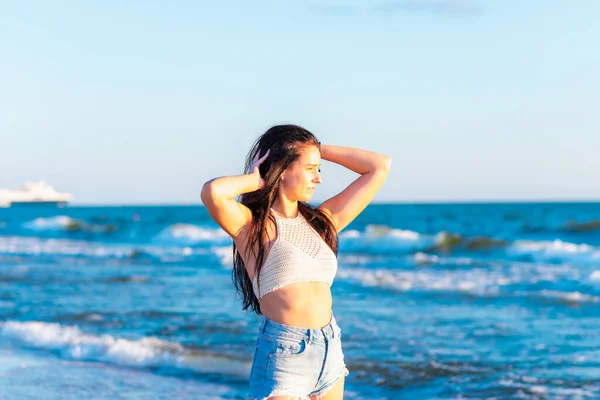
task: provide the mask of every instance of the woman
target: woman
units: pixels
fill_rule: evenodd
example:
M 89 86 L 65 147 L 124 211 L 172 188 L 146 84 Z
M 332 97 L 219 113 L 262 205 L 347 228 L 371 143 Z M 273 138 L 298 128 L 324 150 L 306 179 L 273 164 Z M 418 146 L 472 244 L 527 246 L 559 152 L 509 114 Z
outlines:
M 344 379 L 348 372 L 344 362 L 341 343 L 341 332 L 332 314 L 332 299 L 330 287 L 337 270 L 337 234 L 363 211 L 386 179 L 391 163 L 390 157 L 359 149 L 321 144 L 312 133 L 296 125 L 273 126 L 255 142 L 246 159 L 245 174 L 212 179 L 203 185 L 201 198 L 212 218 L 233 238 L 234 264 L 233 277 L 237 291 L 241 294 L 244 307 L 264 316 L 260 325 L 250 376 L 250 398 L 278 400 L 297 399 L 343 399 Z M 339 164 L 359 174 L 358 178 L 339 194 L 315 208 L 308 204 L 317 185 L 321 183 L 320 169 L 321 159 Z

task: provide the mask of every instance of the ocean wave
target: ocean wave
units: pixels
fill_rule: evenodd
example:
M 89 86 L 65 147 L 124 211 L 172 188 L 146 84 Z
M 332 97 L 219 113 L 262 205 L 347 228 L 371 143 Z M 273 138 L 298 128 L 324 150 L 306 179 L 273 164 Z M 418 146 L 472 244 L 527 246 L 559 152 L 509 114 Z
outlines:
M 592 302 L 597 300 L 594 295 L 579 296 L 576 291 L 584 291 L 595 286 L 600 278 L 600 271 L 594 272 L 587 271 L 579 265 L 525 262 L 501 260 L 478 260 L 467 258 L 453 258 L 417 252 L 414 256 L 415 265 L 409 269 L 367 268 L 346 266 L 338 270 L 337 277 L 346 281 L 353 282 L 365 287 L 383 288 L 398 291 L 465 293 L 489 297 L 538 297 L 541 292 L 547 297 L 561 297 L 569 301 Z M 560 295 L 563 292 L 572 294 Z M 434 265 L 429 269 L 428 265 Z
M 512 283 L 511 279 L 500 274 L 476 269 L 456 271 L 395 271 L 384 269 L 370 270 L 358 268 L 352 269 L 339 269 L 337 277 L 355 282 L 368 287 L 379 287 L 401 291 L 417 290 L 422 291 L 433 291 L 466 292 L 478 294 L 488 294 L 497 293 L 499 287 Z
M 598 383 L 596 382 L 589 385 L 582 385 L 582 382 L 576 380 L 572 381 L 558 378 L 547 378 L 525 375 L 524 374 L 518 375 L 511 371 L 506 378 L 501 379 L 498 383 L 501 387 L 512 388 L 516 391 L 515 395 L 519 398 L 528 399 L 544 399 L 548 398 L 557 399 L 574 399 L 597 398 L 598 388 Z M 576 387 L 580 385 L 584 387 Z
M 367 225 L 363 233 L 355 230 L 349 230 L 340 234 L 340 238 L 354 239 L 352 238 L 373 239 L 392 238 L 404 241 L 417 241 L 422 237 L 419 233 L 412 231 L 391 228 L 385 225 Z
M 196 350 L 190 350 L 177 343 L 164 341 L 154 337 L 146 337 L 135 340 L 115 337 L 111 335 L 95 335 L 83 333 L 77 326 L 64 326 L 60 324 L 34 321 L 22 322 L 14 321 L 0 322 L 0 337 L 29 348 L 43 349 L 57 352 L 64 358 L 83 361 L 100 361 L 128 367 L 155 368 L 174 368 L 200 373 L 213 373 L 245 378 L 249 376 L 250 366 L 248 362 Z
M 500 370 L 497 366 L 491 365 L 487 365 L 483 362 L 479 361 L 456 361 L 452 360 L 442 361 L 431 359 L 408 361 L 376 360 L 371 360 L 363 358 L 358 358 L 353 360 L 349 360 L 348 368 L 355 374 L 363 379 L 367 379 L 375 385 L 400 390 L 404 389 L 408 386 L 418 386 L 424 384 L 430 385 L 432 381 L 442 378 L 456 376 L 465 376 L 489 373 Z
M 26 222 L 22 224 L 23 228 L 38 232 L 75 232 L 82 231 L 90 233 L 99 233 L 116 231 L 118 228 L 114 225 L 89 224 L 84 221 L 65 216 L 54 216 L 56 217 L 42 218 L 37 218 L 31 221 Z
M 600 229 L 600 219 L 589 221 L 583 222 L 579 222 L 571 220 L 564 224 L 563 229 L 570 232 L 589 232 L 594 231 Z
M 87 312 L 83 312 L 72 314 L 59 315 L 56 318 L 57 321 L 84 321 L 88 323 L 91 322 L 103 322 L 105 319 L 105 315 L 101 312 L 85 311 Z
M 510 243 L 502 239 L 483 236 L 470 237 L 444 231 L 430 235 L 408 230 L 395 229 L 382 225 L 368 225 L 363 231 L 349 230 L 340 234 L 340 262 L 351 264 L 378 264 L 380 260 L 394 256 L 412 254 L 417 265 L 478 265 L 472 259 L 471 254 L 479 254 L 494 250 L 494 254 L 506 260 L 563 263 L 600 264 L 600 248 L 584 244 L 569 243 L 558 239 L 551 241 L 519 240 Z M 202 263 L 202 257 L 208 257 L 225 266 L 232 266 L 231 238 L 219 228 L 213 229 L 187 224 L 173 224 L 164 229 L 147 243 L 117 243 L 80 240 L 73 238 L 45 238 L 34 236 L 0 236 L 0 255 L 52 256 L 83 258 L 129 260 L 171 263 L 197 261 Z M 45 219 L 41 225 L 64 227 L 74 220 L 63 216 Z M 448 257 L 453 254 L 466 257 Z
M 38 231 L 53 230 L 68 230 L 71 228 L 75 228 L 83 224 L 83 222 L 66 216 L 55 216 L 57 217 L 45 218 L 37 218 L 31 221 L 23 223 L 23 227 L 29 229 Z
M 546 252 L 571 253 L 588 253 L 594 251 L 594 247 L 584 244 L 576 244 L 565 242 L 557 239 L 553 241 L 531 241 L 523 240 L 514 242 L 514 246 L 523 250 L 528 251 L 537 252 L 541 251 Z
M 566 262 L 579 262 L 589 264 L 600 263 L 600 248 L 584 244 L 571 243 L 557 239 L 552 241 L 518 240 L 512 242 L 502 239 L 484 236 L 474 236 L 470 237 L 445 231 L 441 231 L 434 235 L 421 234 L 417 232 L 393 229 L 383 225 L 369 225 L 363 232 L 352 230 L 340 234 L 340 253 L 349 253 L 353 255 L 384 255 L 413 253 L 415 262 L 420 265 L 433 264 L 445 264 L 466 265 L 473 264 L 472 260 L 468 257 L 449 259 L 441 256 L 455 253 L 464 254 L 486 252 L 493 250 L 502 258 L 521 260 L 525 257 L 533 261 Z
M 59 257 L 90 258 L 95 260 L 140 261 L 144 259 L 155 259 L 161 262 L 175 262 L 213 254 L 210 249 L 183 247 L 173 247 L 141 245 L 100 243 L 70 239 L 49 239 L 34 237 L 5 236 L 0 238 L 0 255 L 6 255 L 22 257 Z
M 433 254 L 429 254 L 421 252 L 416 252 L 413 257 L 415 264 L 420 265 L 441 265 L 464 266 L 472 266 L 478 264 L 478 262 L 472 258 L 462 257 L 456 257 L 452 258 L 448 257 L 444 257 Z
M 226 266 L 233 267 L 233 251 L 231 246 L 224 246 L 220 247 L 214 246 L 209 250 L 219 258 L 221 265 Z
M 0 254 L 27 255 L 76 255 L 90 257 L 114 257 L 119 258 L 130 257 L 134 255 L 136 249 L 130 246 L 120 245 L 97 244 L 82 240 L 62 239 L 48 239 L 33 237 L 8 236 L 4 237 L 0 237 Z
M 496 248 L 503 247 L 508 244 L 505 240 L 488 237 L 480 236 L 470 238 L 461 236 L 462 235 L 442 231 L 435 236 L 435 244 L 426 251 L 448 252 L 460 248 L 471 251 L 490 250 Z
M 149 277 L 141 275 L 120 275 L 97 279 L 84 278 L 68 276 L 64 277 L 51 276 L 51 277 L 46 276 L 26 275 L 18 273 L 13 273 L 11 274 L 0 274 L 0 282 L 14 284 L 18 283 L 34 285 L 42 283 L 47 284 L 53 283 L 71 285 L 96 283 L 103 284 L 136 284 L 147 283 L 151 280 Z
M 394 229 L 384 225 L 368 225 L 363 232 L 352 230 L 343 232 L 339 235 L 340 247 L 347 252 L 363 252 L 372 253 L 404 251 L 413 251 L 433 243 L 433 238 L 421 235 L 417 232 L 406 230 Z
M 537 295 L 544 298 L 557 300 L 562 302 L 569 303 L 597 303 L 600 301 L 600 297 L 575 291 L 573 292 L 565 292 L 553 290 L 541 290 Z
M 208 242 L 225 243 L 229 240 L 229 235 L 221 229 L 210 229 L 202 228 L 194 225 L 178 223 L 170 226 L 165 229 L 153 239 L 154 243 L 178 245 L 183 245 L 187 246 L 206 243 Z
M 507 244 L 506 240 L 482 236 L 470 237 L 464 237 L 459 234 L 442 231 L 434 235 L 429 235 L 407 230 L 396 229 L 383 225 L 368 225 L 363 232 L 352 230 L 340 234 L 340 246 L 344 251 L 353 252 L 378 253 L 385 252 L 433 252 L 448 253 L 456 250 L 471 251 L 482 251 L 505 247 Z
M 532 257 L 535 261 L 544 261 L 553 260 L 561 262 L 565 262 L 574 261 L 572 262 L 600 263 L 600 249 L 586 244 L 574 244 L 557 239 L 553 241 L 542 241 L 520 240 L 513 242 L 507 250 L 508 255 L 524 255 Z

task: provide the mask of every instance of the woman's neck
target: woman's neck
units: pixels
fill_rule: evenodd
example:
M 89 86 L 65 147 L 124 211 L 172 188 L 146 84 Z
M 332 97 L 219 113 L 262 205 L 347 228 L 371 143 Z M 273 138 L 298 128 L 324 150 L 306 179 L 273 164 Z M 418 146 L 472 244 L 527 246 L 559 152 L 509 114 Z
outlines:
M 270 207 L 278 214 L 286 218 L 294 218 L 299 214 L 298 202 L 276 202 Z

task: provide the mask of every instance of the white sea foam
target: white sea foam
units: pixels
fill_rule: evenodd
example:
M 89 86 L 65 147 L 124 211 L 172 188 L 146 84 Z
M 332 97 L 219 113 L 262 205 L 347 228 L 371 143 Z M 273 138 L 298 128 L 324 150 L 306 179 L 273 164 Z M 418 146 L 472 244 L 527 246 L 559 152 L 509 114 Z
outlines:
M 413 258 L 416 264 L 425 265 L 449 265 L 468 266 L 476 264 L 475 259 L 463 257 L 443 257 L 436 255 L 419 252 L 414 254 Z
M 133 253 L 134 249 L 129 246 L 110 245 L 104 244 L 101 245 L 81 240 L 57 239 L 45 239 L 33 237 L 29 237 L 8 236 L 6 237 L 0 237 L 0 253 L 10 254 L 49 255 L 81 255 L 93 257 L 104 257 L 108 256 L 119 257 L 128 257 Z
M 24 222 L 22 226 L 27 229 L 38 231 L 51 231 L 64 230 L 71 226 L 79 225 L 80 226 L 85 224 L 83 222 L 66 216 L 54 216 L 56 217 L 44 218 L 37 218 L 31 221 L 25 223 Z
M 202 254 L 207 254 L 210 250 L 201 248 L 179 247 L 170 247 L 154 245 L 136 246 L 128 244 L 114 244 L 90 242 L 82 240 L 62 239 L 48 239 L 32 237 L 4 236 L 0 238 L 0 254 L 13 255 L 59 256 L 69 256 L 86 257 L 100 259 L 122 259 L 136 256 L 142 253 L 161 258 L 161 260 L 166 261 L 170 259 L 180 260 L 186 257 Z
M 597 303 L 600 301 L 600 297 L 592 295 L 581 293 L 576 291 L 574 292 L 565 292 L 550 290 L 543 290 L 540 292 L 540 296 L 548 298 L 553 298 L 561 300 L 572 303 Z
M 590 274 L 589 279 L 595 281 L 600 281 L 600 270 L 595 270 Z
M 372 237 L 387 236 L 405 240 L 415 241 L 420 239 L 421 235 L 416 232 L 408 230 L 392 229 L 384 226 L 382 227 L 380 226 L 368 225 L 365 232 L 368 237 Z
M 428 254 L 420 252 L 418 252 L 413 255 L 414 261 L 418 264 L 437 264 L 439 263 L 441 258 L 439 256 L 435 255 Z
M 585 271 L 575 265 L 520 262 L 496 262 L 488 260 L 479 266 L 476 260 L 459 258 L 449 258 L 423 253 L 417 253 L 412 257 L 416 259 L 416 265 L 414 269 L 406 270 L 375 268 L 347 267 L 338 269 L 338 277 L 356 282 L 367 287 L 380 287 L 403 291 L 411 290 L 465 292 L 477 294 L 493 295 L 497 294 L 507 286 L 518 284 L 535 284 L 543 282 L 553 285 L 558 282 L 569 281 L 581 281 L 587 278 Z M 595 301 L 594 297 L 589 298 L 573 294 L 564 296 L 566 300 L 577 301 Z M 462 265 L 470 268 L 433 268 L 421 267 L 418 265 Z M 549 297 L 561 292 L 545 292 Z M 522 296 L 530 296 L 530 292 L 518 294 Z M 506 293 L 517 294 L 508 290 Z
M 540 258 L 549 257 L 560 257 L 577 259 L 578 258 L 588 258 L 588 259 L 600 257 L 600 252 L 598 248 L 585 244 L 577 244 L 566 242 L 557 239 L 553 241 L 540 241 L 520 240 L 516 241 L 510 246 L 509 251 L 513 253 L 526 254 L 531 254 Z
M 538 385 L 534 385 L 529 388 L 530 391 L 534 393 L 540 394 L 544 394 L 548 392 L 548 388 L 545 386 Z
M 576 244 L 562 241 L 557 239 L 553 241 L 526 241 L 528 240 L 515 241 L 507 250 L 508 256 L 515 255 L 520 256 L 525 255 L 529 256 L 534 260 L 538 262 L 543 262 L 547 261 L 555 263 L 558 262 L 566 264 L 577 264 L 581 266 L 591 266 L 600 265 L 600 248 L 584 244 Z M 596 278 L 590 277 L 591 281 Z
M 498 382 L 501 385 L 521 389 L 517 392 L 518 398 L 531 398 L 525 392 L 529 392 L 533 394 L 537 400 L 540 394 L 544 398 L 569 399 L 597 398 L 596 389 L 597 391 L 597 385 L 587 387 L 586 389 L 565 387 L 549 386 L 541 385 L 538 379 L 534 377 L 523 376 L 520 380 L 507 379 L 503 379 Z M 563 383 L 561 380 L 556 380 L 554 384 L 559 385 Z
M 374 253 L 384 251 L 412 251 L 434 244 L 434 238 L 429 236 L 425 236 L 413 231 L 408 230 L 394 229 L 384 225 L 368 225 L 363 232 L 353 230 L 342 232 L 339 237 L 340 241 L 340 248 L 348 252 L 372 252 Z
M 535 252 L 556 253 L 560 254 L 563 253 L 587 253 L 594 252 L 595 248 L 586 244 L 577 244 L 566 242 L 557 239 L 553 241 L 539 241 L 521 240 L 513 242 L 513 247 L 518 250 Z
M 101 361 L 131 367 L 171 367 L 191 370 L 197 372 L 214 373 L 247 378 L 250 365 L 246 362 L 216 355 L 205 354 L 197 351 L 189 351 L 178 343 L 168 342 L 152 337 L 147 337 L 136 340 L 120 338 L 109 335 L 93 335 L 84 333 L 77 326 L 64 326 L 56 323 L 7 321 L 0 323 L 0 337 L 28 347 L 58 351 L 65 358 L 84 361 Z
M 423 252 L 438 246 L 445 248 L 449 248 L 454 247 L 448 243 L 456 240 L 456 246 L 462 245 L 463 249 L 469 249 L 470 238 L 442 231 L 435 234 L 423 234 L 409 230 L 396 229 L 383 225 L 368 225 L 363 232 L 352 230 L 340 233 L 340 246 L 343 251 L 354 252 L 381 253 L 379 252 L 413 252 L 411 251 Z M 484 238 L 479 237 L 473 238 L 475 251 L 478 244 L 483 249 L 486 245 L 490 248 L 505 244 L 504 240 L 496 240 L 492 238 Z M 452 262 L 456 264 L 458 260 L 455 258 Z M 438 263 L 431 259 L 428 262 Z
M 338 277 L 358 282 L 362 285 L 370 287 L 382 287 L 401 291 L 414 290 L 467 292 L 483 294 L 497 292 L 499 286 L 506 285 L 511 279 L 500 274 L 477 269 L 453 271 L 435 271 L 431 270 L 403 271 L 380 269 L 347 268 L 338 270 Z
M 216 254 L 220 261 L 223 266 L 232 267 L 233 265 L 233 254 L 232 247 L 230 246 L 224 246 L 220 247 L 214 246 L 209 249 L 215 254 Z
M 391 228 L 385 225 L 367 225 L 364 232 L 353 230 L 342 232 L 340 235 L 341 238 L 367 238 L 372 239 L 390 237 L 413 241 L 421 239 L 421 235 L 415 231 L 397 229 Z
M 223 242 L 229 239 L 229 235 L 221 229 L 208 229 L 193 225 L 178 223 L 170 226 L 166 228 L 158 235 L 154 238 L 154 242 L 165 243 L 180 245 L 191 245 L 209 242 Z
M 359 231 L 355 230 L 348 230 L 343 232 L 338 236 L 341 238 L 351 239 L 354 238 L 359 238 L 361 237 L 361 233 Z

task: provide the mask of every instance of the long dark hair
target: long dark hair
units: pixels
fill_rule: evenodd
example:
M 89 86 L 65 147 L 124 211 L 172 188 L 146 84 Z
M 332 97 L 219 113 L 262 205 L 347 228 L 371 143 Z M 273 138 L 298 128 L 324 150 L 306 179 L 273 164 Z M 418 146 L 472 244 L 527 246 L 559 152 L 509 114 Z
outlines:
M 272 127 L 257 139 L 248 154 L 245 161 L 245 173 L 249 173 L 255 156 L 259 151 L 261 157 L 270 149 L 269 157 L 259 166 L 259 172 L 265 183 L 263 189 L 241 195 L 238 200 L 251 210 L 253 218 L 252 224 L 247 234 L 246 249 L 256 260 L 256 275 L 258 279 L 266 255 L 265 240 L 268 234 L 267 229 L 267 219 L 275 222 L 270 210 L 278 193 L 281 174 L 299 158 L 300 149 L 309 146 L 320 148 L 320 143 L 312 133 L 302 127 L 294 125 L 278 125 Z M 253 291 L 253 286 L 246 269 L 245 264 L 234 243 L 233 248 L 233 267 L 232 277 L 237 293 L 241 295 L 244 310 L 250 309 L 257 314 L 261 315 L 260 304 Z M 338 237 L 333 222 L 324 212 L 304 202 L 298 201 L 299 212 L 323 239 L 336 255 L 338 250 Z

